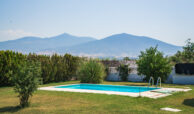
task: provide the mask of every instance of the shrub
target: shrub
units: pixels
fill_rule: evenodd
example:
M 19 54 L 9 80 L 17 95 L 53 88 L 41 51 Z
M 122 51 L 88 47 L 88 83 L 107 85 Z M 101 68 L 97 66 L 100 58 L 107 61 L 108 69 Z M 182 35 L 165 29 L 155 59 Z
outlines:
M 118 67 L 119 75 L 123 81 L 127 81 L 127 78 L 130 73 L 131 69 L 127 66 L 129 65 L 126 65 L 122 64 Z
M 81 83 L 101 83 L 103 81 L 105 74 L 105 69 L 103 65 L 104 64 L 102 64 L 99 62 L 93 60 L 89 60 L 89 61 L 82 64 L 79 71 L 79 78 L 81 79 Z
M 14 87 L 15 93 L 16 91 L 19 95 L 18 96 L 20 100 L 20 105 L 21 107 L 25 107 L 29 105 L 29 97 L 32 96 L 33 92 L 37 89 L 39 81 L 38 80 L 41 74 L 40 64 L 39 63 L 31 62 L 25 62 L 25 63 L 20 65 L 18 68 L 18 72 L 14 77 L 13 79 L 14 83 Z

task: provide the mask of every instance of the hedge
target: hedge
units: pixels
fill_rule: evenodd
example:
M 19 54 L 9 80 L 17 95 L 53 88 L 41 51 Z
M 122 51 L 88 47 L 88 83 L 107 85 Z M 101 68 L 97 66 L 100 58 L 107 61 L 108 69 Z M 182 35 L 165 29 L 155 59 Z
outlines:
M 69 55 L 71 54 L 59 55 L 55 54 L 51 56 L 43 55 L 31 54 L 25 55 L 21 53 L 10 51 L 0 51 L 0 86 L 9 86 L 14 84 L 12 82 L 13 74 L 17 73 L 17 69 L 19 65 L 23 63 L 23 61 L 27 60 L 28 61 L 33 61 L 40 62 L 41 64 L 41 77 L 43 81 L 43 83 L 57 82 L 70 80 L 73 78 L 71 77 L 76 77 L 76 72 L 79 65 L 79 62 L 80 58 L 75 56 Z

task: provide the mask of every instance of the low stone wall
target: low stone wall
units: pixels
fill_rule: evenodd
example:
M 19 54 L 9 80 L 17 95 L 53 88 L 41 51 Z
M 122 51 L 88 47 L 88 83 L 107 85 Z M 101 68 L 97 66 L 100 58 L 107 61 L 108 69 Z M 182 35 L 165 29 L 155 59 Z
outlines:
M 106 80 L 111 81 L 121 81 L 121 79 L 119 75 L 119 73 L 116 69 L 118 68 L 115 67 L 109 67 L 109 72 L 111 73 L 107 76 Z M 136 68 L 131 70 L 133 71 L 128 75 L 127 79 L 128 81 L 137 82 L 142 82 L 144 77 L 145 76 L 139 76 L 137 73 L 137 72 Z
M 137 82 L 142 82 L 144 77 L 145 76 L 140 76 L 136 74 L 130 74 L 129 76 L 128 74 L 128 79 L 127 77 L 128 81 Z M 121 79 L 118 73 L 112 73 L 108 75 L 106 80 L 111 81 L 121 81 Z
M 140 76 L 136 74 L 130 74 L 128 77 L 128 81 L 137 82 L 142 82 L 144 77 L 145 76 Z
M 173 70 L 172 75 L 173 77 L 172 78 L 173 84 L 190 84 L 194 85 L 194 75 L 189 75 L 181 74 L 177 74 L 176 75 L 175 70 Z
M 175 72 L 175 68 L 174 67 L 171 73 L 168 77 L 165 83 L 183 84 L 192 84 L 193 86 L 194 82 L 194 75 L 177 74 Z M 136 67 L 133 67 L 131 74 L 129 75 L 127 79 L 129 80 L 127 81 L 138 82 L 142 82 L 144 77 L 145 76 L 140 76 L 137 74 L 137 70 Z M 121 81 L 121 79 L 117 70 L 116 71 L 116 67 L 110 67 L 109 70 L 110 70 L 110 74 L 107 76 L 107 80 L 110 81 Z
M 118 73 L 112 73 L 108 75 L 106 80 L 111 81 L 121 81 L 121 78 L 120 78 Z
M 174 75 L 173 78 L 173 83 L 176 84 L 190 84 L 194 85 L 194 75 L 190 76 L 176 75 Z

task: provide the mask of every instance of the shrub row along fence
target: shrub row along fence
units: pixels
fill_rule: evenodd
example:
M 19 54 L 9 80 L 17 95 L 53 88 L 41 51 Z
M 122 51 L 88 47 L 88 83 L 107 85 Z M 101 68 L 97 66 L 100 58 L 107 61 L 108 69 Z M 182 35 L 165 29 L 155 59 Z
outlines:
M 175 67 L 175 71 L 177 74 L 181 74 L 192 75 L 194 74 L 194 63 L 178 63 L 180 64 L 176 64 Z
M 72 77 L 76 77 L 76 72 L 78 68 L 80 59 L 81 58 L 73 56 L 69 54 L 67 54 L 63 55 L 63 56 L 55 54 L 51 56 L 44 55 L 40 55 L 32 54 L 24 55 L 20 53 L 11 51 L 0 51 L 0 86 L 8 86 L 13 85 L 12 81 L 13 77 L 17 72 L 19 65 L 23 64 L 24 61 L 31 61 L 40 62 L 41 66 L 41 77 L 43 81 L 43 83 L 58 82 L 63 81 L 67 81 L 72 79 Z

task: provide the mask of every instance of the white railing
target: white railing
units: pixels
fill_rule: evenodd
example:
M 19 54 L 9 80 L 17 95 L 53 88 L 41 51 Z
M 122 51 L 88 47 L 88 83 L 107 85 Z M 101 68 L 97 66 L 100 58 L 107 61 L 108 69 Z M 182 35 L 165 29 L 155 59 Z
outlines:
M 161 77 L 158 77 L 156 87 L 157 89 L 159 82 L 160 84 L 160 89 L 161 87 Z
M 151 76 L 149 80 L 148 87 L 149 87 L 154 85 L 154 78 L 152 77 Z M 151 84 L 152 81 L 152 85 Z

